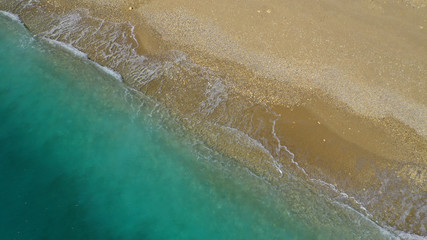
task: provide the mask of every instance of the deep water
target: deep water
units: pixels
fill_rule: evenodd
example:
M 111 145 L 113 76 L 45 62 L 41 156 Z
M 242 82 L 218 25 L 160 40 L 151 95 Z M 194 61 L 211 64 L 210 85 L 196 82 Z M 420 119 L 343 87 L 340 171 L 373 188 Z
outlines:
M 22 24 L 0 13 L 0 239 L 325 239 L 386 238 L 377 226 L 364 218 L 332 203 L 319 206 L 315 199 L 323 197 L 312 195 L 311 199 L 293 194 L 289 196 L 219 154 L 208 149 L 200 143 L 177 130 L 172 120 L 167 121 L 155 103 L 130 91 L 125 85 L 88 60 L 31 35 Z M 305 211 L 294 211 L 292 201 L 299 203 Z M 342 219 L 339 211 L 348 211 Z M 310 192 L 304 188 L 293 192 Z M 328 229 L 321 222 L 330 224 Z

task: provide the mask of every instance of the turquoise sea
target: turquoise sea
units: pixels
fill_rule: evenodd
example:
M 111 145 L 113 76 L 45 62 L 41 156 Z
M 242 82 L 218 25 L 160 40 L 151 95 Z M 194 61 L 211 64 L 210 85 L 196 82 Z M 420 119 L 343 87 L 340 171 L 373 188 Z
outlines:
M 290 182 L 282 188 L 271 185 L 220 154 L 210 150 L 200 142 L 185 134 L 167 113 L 153 101 L 128 89 L 125 85 L 98 65 L 59 46 L 31 35 L 21 23 L 2 13 L 0 17 L 0 239 L 365 239 L 388 239 L 394 237 L 369 220 L 347 207 L 341 206 L 310 190 Z

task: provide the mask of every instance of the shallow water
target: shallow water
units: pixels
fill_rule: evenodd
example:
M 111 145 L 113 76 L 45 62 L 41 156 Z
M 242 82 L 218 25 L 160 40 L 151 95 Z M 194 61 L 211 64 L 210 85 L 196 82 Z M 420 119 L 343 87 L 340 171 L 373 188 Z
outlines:
M 228 159 L 208 149 L 201 143 L 184 134 L 150 99 L 135 94 L 122 83 L 94 63 L 41 39 L 34 39 L 21 24 L 0 13 L 0 128 L 0 235 L 2 239 L 358 239 L 385 239 L 393 237 L 356 212 L 331 201 L 289 177 L 289 183 L 279 190 Z

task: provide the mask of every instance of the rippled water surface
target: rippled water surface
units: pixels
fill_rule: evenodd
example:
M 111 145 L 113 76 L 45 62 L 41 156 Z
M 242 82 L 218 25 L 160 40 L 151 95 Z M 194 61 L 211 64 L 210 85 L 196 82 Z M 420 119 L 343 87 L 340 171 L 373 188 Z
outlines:
M 0 19 L 0 239 L 356 239 L 391 238 L 373 223 L 352 210 L 330 201 L 306 188 L 289 180 L 289 185 L 279 190 L 222 156 L 208 149 L 202 144 L 178 130 L 171 119 L 164 116 L 154 102 L 142 96 L 138 97 L 121 82 L 98 65 L 46 41 L 32 37 L 23 25 L 2 13 Z

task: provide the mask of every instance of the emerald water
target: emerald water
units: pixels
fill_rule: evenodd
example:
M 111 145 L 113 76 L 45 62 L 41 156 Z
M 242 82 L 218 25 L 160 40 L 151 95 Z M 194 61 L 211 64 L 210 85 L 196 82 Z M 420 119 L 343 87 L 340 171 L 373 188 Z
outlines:
M 274 187 L 228 159 L 210 150 L 198 141 L 187 136 L 149 99 L 132 92 L 122 83 L 91 61 L 31 35 L 18 21 L 0 13 L 0 239 L 385 239 L 393 237 L 364 217 L 349 208 L 335 203 L 322 196 L 289 180 L 289 185 L 282 188 Z

